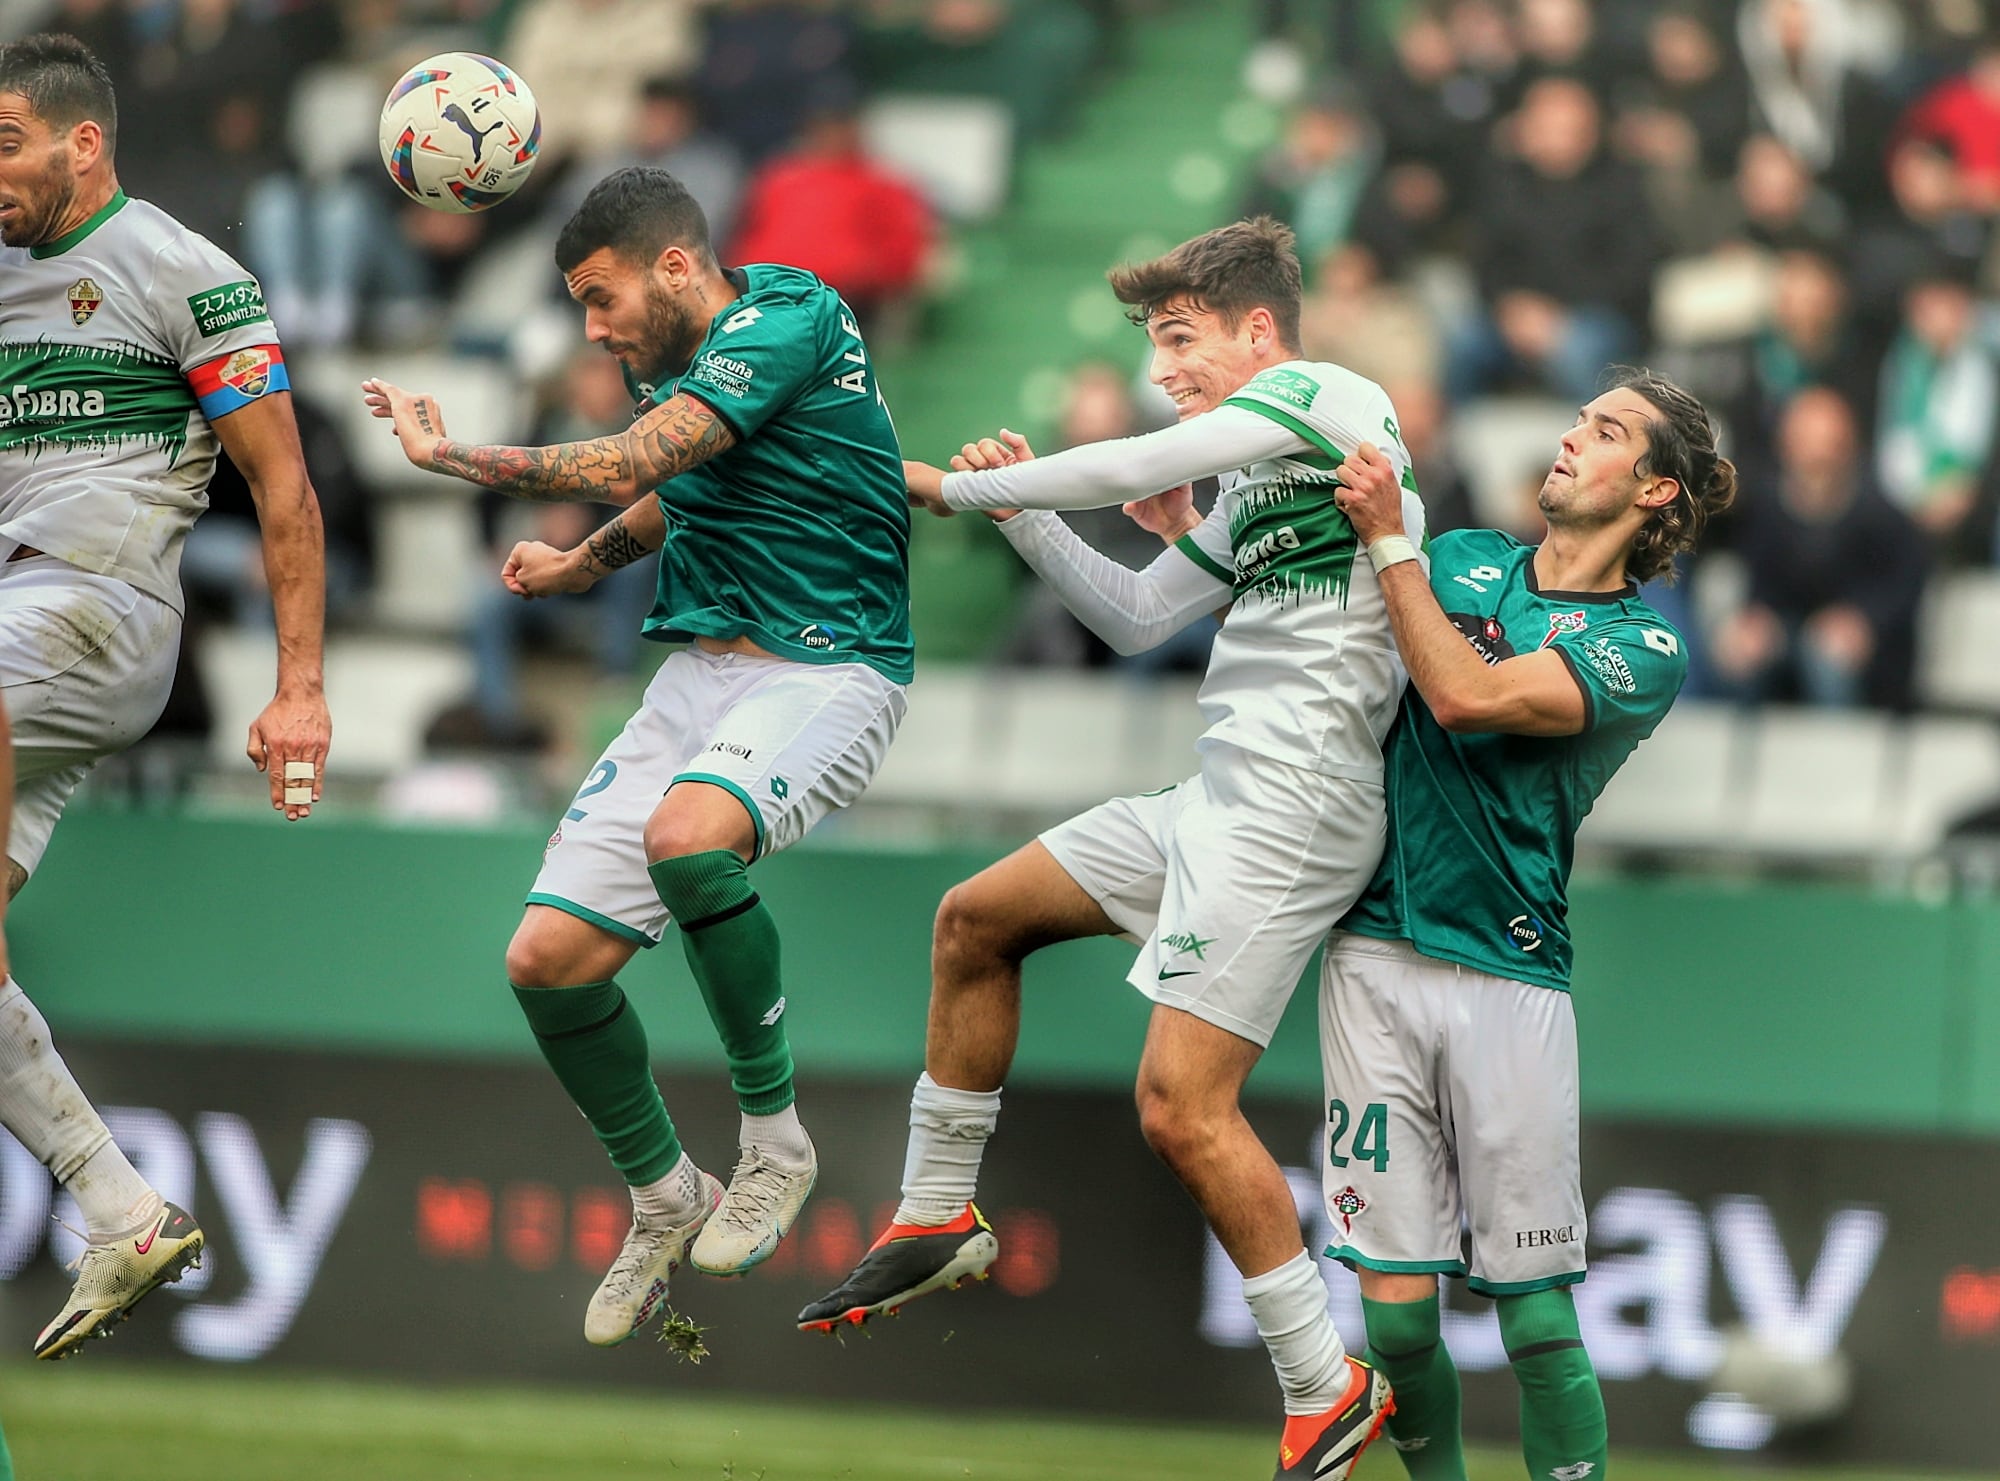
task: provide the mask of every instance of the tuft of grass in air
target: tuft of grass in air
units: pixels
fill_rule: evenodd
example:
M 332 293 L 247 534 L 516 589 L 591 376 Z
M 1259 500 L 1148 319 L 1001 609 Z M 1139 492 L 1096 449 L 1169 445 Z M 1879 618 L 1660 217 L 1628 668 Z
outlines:
M 707 1329 L 669 1307 L 662 1319 L 657 1338 L 677 1357 L 696 1366 L 711 1353 L 704 1339 Z

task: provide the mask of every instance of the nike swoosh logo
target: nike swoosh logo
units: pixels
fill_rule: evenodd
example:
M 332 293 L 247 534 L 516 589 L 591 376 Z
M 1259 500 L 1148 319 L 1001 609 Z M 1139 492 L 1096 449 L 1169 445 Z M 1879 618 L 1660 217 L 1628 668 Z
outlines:
M 1193 975 L 1199 975 L 1199 969 L 1194 969 L 1179 971 L 1169 971 L 1162 969 L 1158 975 L 1158 980 L 1163 981 Z
M 154 1243 L 157 1235 L 164 1226 L 165 1218 L 164 1213 L 159 1220 L 147 1233 L 142 1240 L 135 1241 L 135 1252 L 142 1256 L 148 1254 Z

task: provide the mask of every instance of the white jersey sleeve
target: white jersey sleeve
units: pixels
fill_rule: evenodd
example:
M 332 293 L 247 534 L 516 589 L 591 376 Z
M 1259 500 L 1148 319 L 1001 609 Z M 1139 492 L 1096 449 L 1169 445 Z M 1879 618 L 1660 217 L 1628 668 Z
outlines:
M 1390 458 L 1406 488 L 1414 489 L 1415 481 L 1396 421 L 1379 386 L 1334 366 L 1293 362 L 1265 370 L 1233 394 L 1219 410 L 1235 409 L 1256 415 L 1294 433 L 1333 468 L 1365 442 L 1375 445 Z
M 153 287 L 148 299 L 162 343 L 189 381 L 204 415 L 212 423 L 264 396 L 290 388 L 278 337 L 258 282 L 247 270 L 208 240 L 188 231 L 167 239 L 153 262 Z
M 1226 552 L 1228 535 L 1214 515 L 1142 570 L 1135 571 L 1091 548 L 1052 511 L 1026 511 L 1002 522 L 999 528 L 1027 564 L 1049 585 L 1074 615 L 1121 655 L 1137 654 L 1158 645 L 1200 615 L 1227 606 L 1233 596 L 1228 577 L 1198 543 L 1203 530 L 1216 529 L 1208 536 L 1211 548 L 1218 539 Z
M 941 491 L 945 503 L 955 509 L 1086 509 L 1125 503 L 1264 460 L 1309 452 L 1315 444 L 1268 418 L 1225 407 L 1151 433 L 1076 447 L 1048 456 L 996 469 L 946 474 Z

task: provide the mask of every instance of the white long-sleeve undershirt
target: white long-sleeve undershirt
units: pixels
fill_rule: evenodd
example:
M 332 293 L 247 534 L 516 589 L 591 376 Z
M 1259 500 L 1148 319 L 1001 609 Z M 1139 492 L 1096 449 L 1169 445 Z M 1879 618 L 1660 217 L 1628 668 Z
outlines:
M 1233 590 L 1177 549 L 1169 548 L 1143 570 L 1132 570 L 1091 547 L 1052 511 L 1027 510 L 1000 523 L 999 528 L 1020 555 L 1074 615 L 1122 656 L 1150 650 L 1203 613 L 1229 605 Z
M 1310 450 L 1307 442 L 1294 431 L 1258 413 L 1227 405 L 1164 429 L 1134 437 L 1084 445 L 1040 458 L 995 469 L 946 473 L 942 483 L 943 502 L 955 509 L 1005 509 L 1079 510 L 1126 503 L 1263 460 L 1290 456 Z

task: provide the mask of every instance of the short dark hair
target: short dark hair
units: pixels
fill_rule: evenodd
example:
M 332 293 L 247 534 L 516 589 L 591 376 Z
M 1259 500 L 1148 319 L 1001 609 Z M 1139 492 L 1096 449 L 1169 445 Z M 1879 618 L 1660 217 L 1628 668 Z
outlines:
M 1275 320 L 1278 337 L 1287 348 L 1299 347 L 1303 276 L 1292 229 L 1269 216 L 1259 216 L 1210 231 L 1177 246 L 1163 256 L 1147 262 L 1121 265 L 1107 274 L 1116 298 L 1129 306 L 1128 319 L 1142 326 L 1171 301 L 1188 297 L 1216 314 L 1233 330 L 1251 309 L 1265 307 Z
M 1639 583 L 1663 576 L 1672 582 L 1676 557 L 1694 549 L 1709 519 L 1730 507 L 1737 491 L 1736 465 L 1719 454 L 1717 427 L 1700 400 L 1674 382 L 1645 368 L 1613 366 L 1606 376 L 1606 389 L 1629 389 L 1651 403 L 1659 414 L 1647 421 L 1648 446 L 1634 467 L 1639 476 L 1673 478 L 1679 487 L 1674 501 L 1655 510 L 1639 532 L 1626 570 Z
M 118 113 L 111 76 L 97 56 L 80 40 L 68 34 L 41 33 L 0 45 L 0 92 L 23 95 L 35 116 L 57 130 L 67 132 L 86 120 L 97 123 L 104 136 L 104 154 L 110 158 L 115 152 Z
M 617 170 L 594 186 L 561 230 L 555 249 L 556 266 L 566 275 L 593 253 L 604 248 L 629 259 L 650 263 L 665 249 L 678 244 L 712 263 L 715 259 L 705 213 L 683 184 L 664 169 L 635 166 Z

